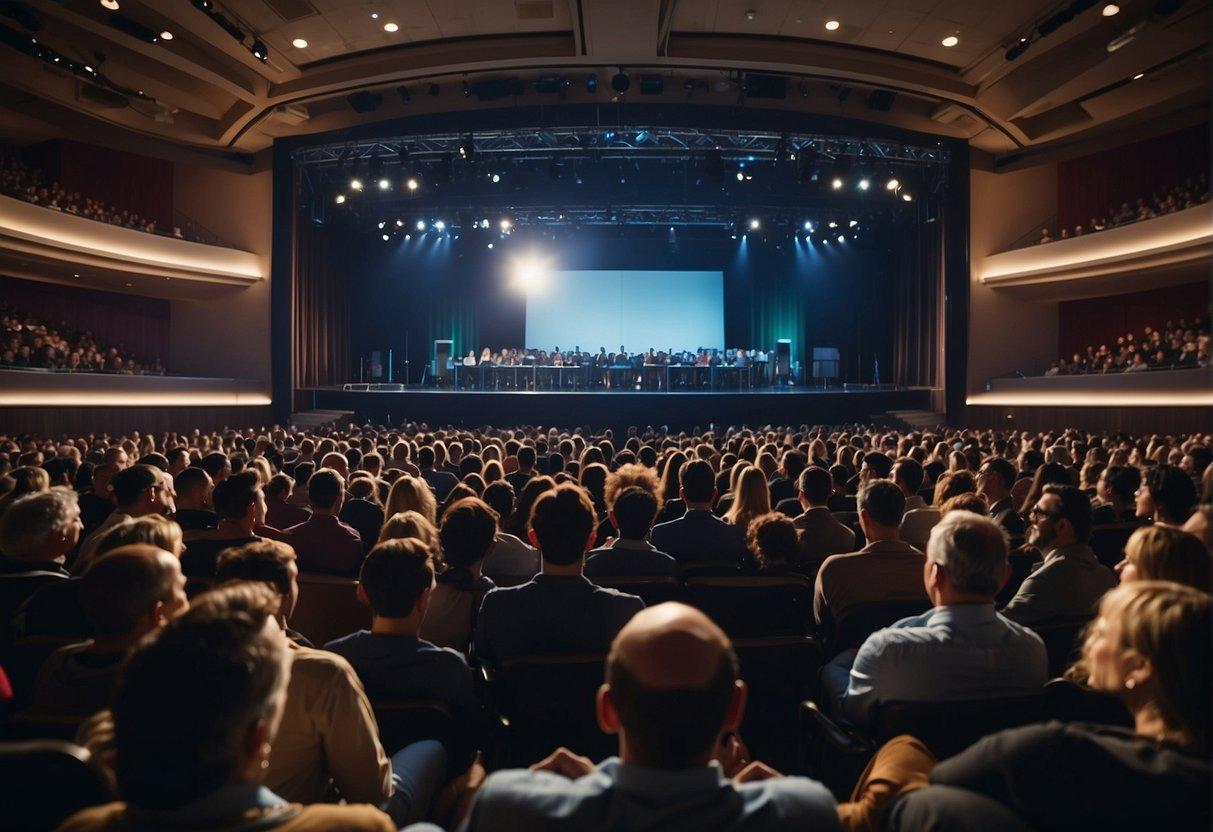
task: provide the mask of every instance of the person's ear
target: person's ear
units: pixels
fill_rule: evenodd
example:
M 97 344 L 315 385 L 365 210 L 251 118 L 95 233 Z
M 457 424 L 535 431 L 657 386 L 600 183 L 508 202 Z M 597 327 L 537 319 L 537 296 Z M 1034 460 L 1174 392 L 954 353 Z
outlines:
M 604 683 L 599 688 L 596 694 L 595 708 L 598 726 L 603 733 L 611 735 L 619 733 L 620 723 L 617 711 L 612 699 L 610 686 Z
M 157 601 L 148 613 L 149 629 L 156 629 L 163 626 L 168 623 L 168 618 L 165 612 L 165 604 L 161 601 Z
M 586 541 L 583 552 L 589 552 L 594 548 L 597 537 L 597 531 L 595 528 L 591 528 L 590 532 Z
M 369 608 L 371 606 L 369 598 L 363 585 L 359 582 L 356 587 L 356 596 L 361 604 Z
M 613 528 L 618 532 L 619 528 L 619 525 L 615 515 L 614 511 L 609 511 L 608 516 L 609 520 Z
M 529 528 L 527 531 L 528 540 L 535 549 L 541 548 L 536 532 L 533 528 Z
M 734 683 L 734 687 L 731 700 L 722 727 L 727 732 L 736 732 L 739 728 L 743 718 L 748 697 L 748 688 L 744 680 L 738 679 Z
M 245 735 L 241 748 L 246 771 L 259 779 L 263 772 L 268 767 L 271 748 L 269 741 L 269 725 L 266 719 L 259 719 L 250 726 Z

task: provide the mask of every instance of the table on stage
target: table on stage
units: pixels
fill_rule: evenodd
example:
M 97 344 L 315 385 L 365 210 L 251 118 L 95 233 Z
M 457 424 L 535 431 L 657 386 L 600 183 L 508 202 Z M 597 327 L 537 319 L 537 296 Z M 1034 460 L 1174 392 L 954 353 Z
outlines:
M 589 364 L 575 365 L 486 365 L 470 366 L 456 363 L 453 367 L 453 385 L 455 390 L 536 390 L 639 389 L 663 391 L 678 389 L 701 389 L 705 386 L 710 390 L 751 388 L 767 383 L 765 366 L 670 364 L 618 365 L 595 367 Z

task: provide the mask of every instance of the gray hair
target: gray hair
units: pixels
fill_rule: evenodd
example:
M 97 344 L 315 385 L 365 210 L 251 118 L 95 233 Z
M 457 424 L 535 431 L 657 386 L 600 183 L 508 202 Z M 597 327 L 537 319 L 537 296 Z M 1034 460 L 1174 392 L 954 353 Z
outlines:
M 11 503 L 0 518 L 0 548 L 7 556 L 19 561 L 37 559 L 50 536 L 67 528 L 73 523 L 78 515 L 78 499 L 75 492 L 65 487 L 55 487 L 44 491 L 24 496 Z
M 947 513 L 932 529 L 926 551 L 927 559 L 946 569 L 953 586 L 958 592 L 992 597 L 997 594 L 1003 580 L 1008 559 L 1008 538 L 1003 529 L 989 517 L 963 510 Z

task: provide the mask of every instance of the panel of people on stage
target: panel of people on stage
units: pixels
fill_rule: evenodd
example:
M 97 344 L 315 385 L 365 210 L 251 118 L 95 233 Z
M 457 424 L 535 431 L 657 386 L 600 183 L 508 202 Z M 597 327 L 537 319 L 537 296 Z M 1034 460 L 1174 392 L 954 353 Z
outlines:
M 726 389 L 756 387 L 791 382 L 793 367 L 777 367 L 775 350 L 735 348 L 722 349 L 698 347 L 694 350 L 652 349 L 630 354 L 622 344 L 617 352 L 600 347 L 598 353 L 584 352 L 577 345 L 571 351 L 519 348 L 506 348 L 496 352 L 485 346 L 478 354 L 470 349 L 463 358 L 452 358 L 453 384 L 460 389 L 609 389 L 629 390 Z

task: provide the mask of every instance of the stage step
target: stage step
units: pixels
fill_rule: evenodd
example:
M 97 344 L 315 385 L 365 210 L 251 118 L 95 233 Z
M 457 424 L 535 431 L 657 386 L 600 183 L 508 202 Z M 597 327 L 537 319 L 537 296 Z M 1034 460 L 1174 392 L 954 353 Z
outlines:
M 932 430 L 946 423 L 946 416 L 941 413 L 923 410 L 890 410 L 885 413 L 886 419 L 906 428 L 918 430 Z
M 350 419 L 355 415 L 354 411 L 342 410 L 311 410 L 292 413 L 290 419 L 290 424 L 297 428 L 314 429 Z

